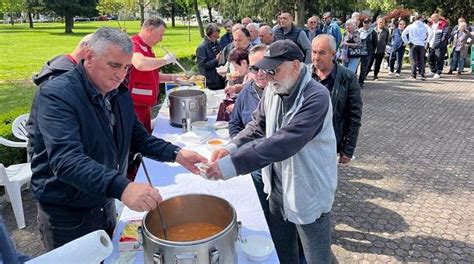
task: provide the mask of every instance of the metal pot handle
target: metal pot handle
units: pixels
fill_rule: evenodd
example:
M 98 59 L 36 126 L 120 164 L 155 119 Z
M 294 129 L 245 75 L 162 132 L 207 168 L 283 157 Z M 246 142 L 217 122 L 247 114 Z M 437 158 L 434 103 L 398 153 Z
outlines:
M 217 249 L 212 250 L 209 254 L 209 260 L 210 264 L 219 264 L 219 253 Z
M 242 243 L 247 241 L 246 240 L 245 238 L 244 240 L 241 233 L 242 229 L 242 223 L 241 221 L 237 221 L 237 239 L 235 239 Z

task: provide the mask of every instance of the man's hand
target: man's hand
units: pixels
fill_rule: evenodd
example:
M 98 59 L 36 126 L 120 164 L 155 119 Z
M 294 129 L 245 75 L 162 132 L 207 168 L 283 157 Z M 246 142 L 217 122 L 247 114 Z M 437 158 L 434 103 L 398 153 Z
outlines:
M 219 63 L 222 59 L 223 55 L 222 52 L 219 52 L 216 56 L 216 61 Z
M 339 164 L 343 164 L 345 165 L 350 163 L 348 162 L 350 162 L 352 158 L 341 153 L 340 152 L 339 163 Z
M 198 175 L 201 173 L 200 172 L 199 168 L 194 165 L 197 163 L 202 163 L 207 164 L 208 160 L 196 152 L 187 150 L 181 149 L 178 153 L 176 157 L 176 162 L 178 163 L 193 173 Z
M 211 158 L 211 162 L 215 162 L 217 160 L 225 156 L 229 155 L 229 154 L 228 150 L 224 148 L 221 148 L 213 152 Z
M 223 177 L 217 162 L 213 162 L 209 164 L 208 163 L 209 167 L 206 170 L 206 175 L 209 180 L 223 180 Z
M 175 63 L 176 61 L 176 55 L 172 53 L 167 53 L 163 58 L 166 62 L 168 64 Z
M 142 211 L 149 211 L 155 209 L 162 200 L 162 198 L 158 190 L 152 187 L 148 184 L 131 182 L 127 186 L 123 192 L 121 197 L 121 201 L 132 210 L 141 212 Z

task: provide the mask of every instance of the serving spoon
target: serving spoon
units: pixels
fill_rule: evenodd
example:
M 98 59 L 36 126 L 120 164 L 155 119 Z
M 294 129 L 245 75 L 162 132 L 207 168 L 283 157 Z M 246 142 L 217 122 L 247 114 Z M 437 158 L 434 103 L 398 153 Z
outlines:
M 144 161 L 143 157 L 141 153 L 136 153 L 134 157 L 134 159 L 138 157 L 139 158 L 141 162 L 147 179 L 150 186 L 150 187 L 154 188 L 153 183 L 152 185 L 151 179 L 149 175 L 146 167 Z M 160 205 L 158 203 L 157 210 L 160 220 L 161 227 L 163 231 L 164 235 L 164 239 L 167 240 L 167 237 L 166 224 L 164 221 L 164 219 L 160 209 Z

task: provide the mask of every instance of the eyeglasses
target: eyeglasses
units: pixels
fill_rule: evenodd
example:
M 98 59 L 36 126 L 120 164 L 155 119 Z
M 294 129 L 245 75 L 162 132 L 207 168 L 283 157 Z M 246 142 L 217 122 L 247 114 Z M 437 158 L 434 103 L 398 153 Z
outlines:
M 311 21 L 308 23 L 312 24 L 316 23 L 316 21 Z
M 275 76 L 280 70 L 278 68 L 266 70 L 261 69 L 255 66 L 250 66 L 249 69 L 250 72 L 254 74 L 259 74 L 257 73 L 261 72 L 265 74 L 268 74 L 272 76 Z

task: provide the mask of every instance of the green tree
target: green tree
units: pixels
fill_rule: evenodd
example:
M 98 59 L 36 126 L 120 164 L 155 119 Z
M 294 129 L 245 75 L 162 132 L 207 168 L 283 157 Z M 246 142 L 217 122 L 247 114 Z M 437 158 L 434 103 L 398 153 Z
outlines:
M 72 29 L 74 22 L 74 16 L 79 15 L 91 15 L 95 13 L 96 0 L 44 0 L 46 8 L 55 12 L 58 16 L 63 16 L 65 20 L 65 33 L 73 33 Z
M 2 0 L 4 1 L 0 1 L 0 10 L 9 16 L 11 25 L 14 25 L 17 14 L 21 12 L 23 9 L 23 0 Z

